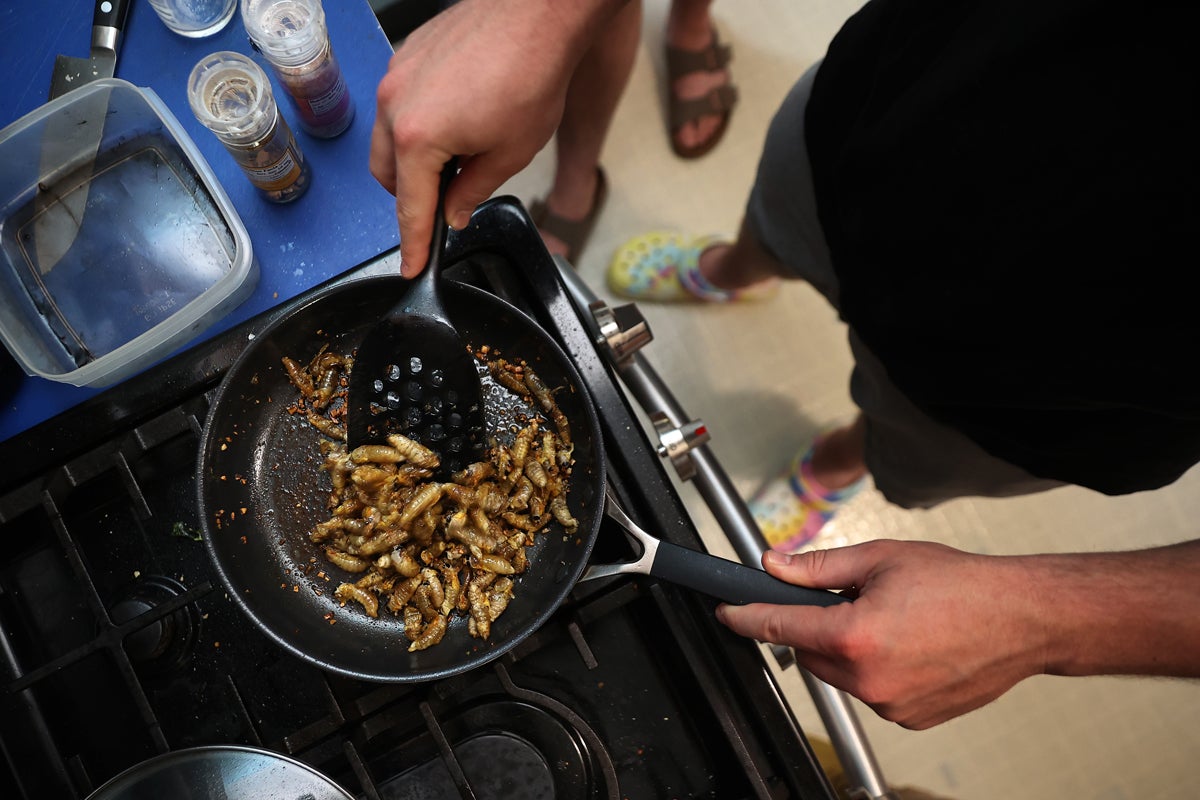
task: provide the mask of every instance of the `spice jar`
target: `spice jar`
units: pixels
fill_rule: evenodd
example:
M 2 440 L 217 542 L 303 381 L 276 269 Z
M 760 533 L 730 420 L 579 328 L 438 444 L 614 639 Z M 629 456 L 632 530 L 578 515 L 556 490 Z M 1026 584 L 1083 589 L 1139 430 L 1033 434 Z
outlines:
M 354 116 L 355 108 L 341 69 L 334 55 L 320 0 L 241 0 L 241 12 L 246 31 L 255 47 L 268 61 L 296 110 L 298 123 L 305 132 L 316 137 L 331 138 L 340 134 L 349 126 Z
M 296 200 L 306 191 L 311 181 L 311 171 L 284 117 L 279 113 L 266 73 L 250 59 L 236 52 L 222 51 L 203 58 L 194 67 L 188 81 L 189 102 L 197 119 L 215 134 L 251 182 L 267 200 L 283 204 Z

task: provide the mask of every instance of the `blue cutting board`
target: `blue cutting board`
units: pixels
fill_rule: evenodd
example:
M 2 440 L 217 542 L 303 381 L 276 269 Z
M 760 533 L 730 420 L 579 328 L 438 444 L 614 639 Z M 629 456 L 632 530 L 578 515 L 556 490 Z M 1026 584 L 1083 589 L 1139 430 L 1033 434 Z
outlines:
M 226 318 L 181 349 L 192 346 L 398 245 L 393 198 L 369 175 L 368 158 L 376 87 L 385 72 L 393 50 L 366 0 L 325 0 L 324 6 L 333 47 L 356 105 L 356 117 L 348 130 L 333 140 L 308 137 L 292 122 L 298 142 L 313 167 L 313 184 L 297 202 L 280 206 L 260 198 L 216 138 L 196 121 L 187 103 L 186 80 L 196 61 L 214 51 L 231 50 L 251 56 L 270 73 L 265 61 L 252 50 L 238 14 L 220 33 L 196 41 L 169 32 L 145 0 L 133 0 L 114 76 L 155 91 L 187 131 L 226 190 L 249 233 L 262 275 L 254 293 Z M 39 0 L 9 0 L 0 11 L 0 74 L 7 76 L 0 94 L 0 129 L 46 102 L 56 55 L 86 56 L 89 52 L 92 2 L 71 0 L 48 4 Z M 77 387 L 17 373 L 18 386 L 0 391 L 0 442 L 74 406 L 103 390 Z M 282 100 L 282 86 L 271 76 L 276 95 Z M 285 101 L 280 103 L 285 116 L 289 110 Z

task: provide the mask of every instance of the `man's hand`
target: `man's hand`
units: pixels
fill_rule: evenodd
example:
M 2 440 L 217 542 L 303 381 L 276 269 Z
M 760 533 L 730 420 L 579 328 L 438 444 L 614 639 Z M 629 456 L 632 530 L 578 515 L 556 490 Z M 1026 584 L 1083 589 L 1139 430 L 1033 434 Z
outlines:
M 1026 677 L 1043 671 L 1046 631 L 1021 597 L 1036 588 L 1027 586 L 1019 570 L 1000 559 L 974 556 L 934 543 L 879 541 L 850 547 L 788 556 L 770 552 L 762 560 L 767 571 L 783 580 L 815 588 L 848 589 L 855 601 L 828 608 L 765 605 L 721 606 L 718 617 L 741 635 L 794 647 L 799 664 L 824 681 L 861 699 L 881 716 L 911 729 L 924 729 L 987 704 Z
M 855 601 L 827 608 L 766 605 L 720 606 L 718 618 L 741 635 L 793 647 L 799 664 L 822 680 L 861 699 L 883 717 L 913 729 L 924 729 L 987 704 L 1027 676 L 1041 673 L 1061 675 L 1125 674 L 1200 677 L 1200 540 L 1135 552 L 994 557 L 974 555 L 926 542 L 877 541 L 850 547 L 786 556 L 769 551 L 762 560 L 768 572 L 786 581 L 815 588 L 847 590 Z
M 411 34 L 396 52 L 378 89 L 376 117 L 372 135 L 370 169 L 378 181 L 397 197 L 396 209 L 401 238 L 402 272 L 410 278 L 420 272 L 427 260 L 440 172 L 451 156 L 460 156 L 461 172 L 449 187 L 445 205 L 446 220 L 456 229 L 465 227 L 473 210 L 505 181 L 526 166 L 552 136 L 560 120 L 571 75 L 596 26 L 602 23 L 612 4 L 609 0 L 584 0 L 561 4 L 548 0 L 464 0 L 444 10 Z

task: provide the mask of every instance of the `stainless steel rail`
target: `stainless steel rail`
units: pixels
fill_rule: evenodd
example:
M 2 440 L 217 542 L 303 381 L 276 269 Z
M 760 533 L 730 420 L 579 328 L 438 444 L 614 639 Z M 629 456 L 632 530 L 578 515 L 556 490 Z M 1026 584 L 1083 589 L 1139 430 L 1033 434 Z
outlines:
M 598 343 L 607 348 L 609 357 L 629 392 L 655 423 L 664 418 L 670 430 L 696 429 L 694 424 L 639 349 L 653 338 L 638 314 L 628 314 L 629 308 L 612 310 L 602 303 L 565 259 L 556 257 L 557 266 L 571 297 L 580 309 L 591 311 Z M 798 667 L 792 649 L 774 645 L 771 651 L 782 669 L 797 666 L 842 765 L 852 797 L 862 800 L 898 800 L 898 796 L 889 789 L 848 695 Z M 683 479 L 692 481 L 743 563 L 761 569 L 760 558 L 768 546 L 746 506 L 722 467 L 706 445 L 706 433 L 685 449 L 687 458 L 672 458 Z M 665 444 L 659 451 L 665 457 L 673 455 Z M 623 309 L 626 313 L 625 325 L 618 318 Z

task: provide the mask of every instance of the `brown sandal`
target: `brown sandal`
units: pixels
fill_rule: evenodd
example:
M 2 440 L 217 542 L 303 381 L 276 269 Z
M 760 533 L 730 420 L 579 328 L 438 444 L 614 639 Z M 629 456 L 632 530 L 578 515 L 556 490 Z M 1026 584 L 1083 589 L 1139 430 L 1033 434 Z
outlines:
M 679 156 L 686 159 L 695 159 L 707 154 L 723 137 L 732 111 L 738 99 L 737 88 L 729 83 L 711 89 L 700 98 L 681 99 L 675 95 L 674 87 L 678 79 L 685 75 L 697 72 L 712 72 L 726 68 L 732 57 L 731 46 L 721 44 L 714 28 L 711 43 L 700 51 L 690 51 L 667 46 L 668 94 L 669 137 L 672 149 Z M 715 114 L 721 115 L 721 122 L 709 138 L 694 147 L 683 147 L 678 144 L 676 134 L 683 126 L 704 116 Z
M 538 229 L 557 238 L 567 245 L 566 259 L 574 265 L 585 246 L 607 197 L 608 189 L 606 176 L 603 168 L 597 167 L 597 181 L 591 209 L 582 220 L 571 220 L 560 216 L 549 210 L 548 206 L 544 200 L 535 200 L 530 207 L 530 217 Z

